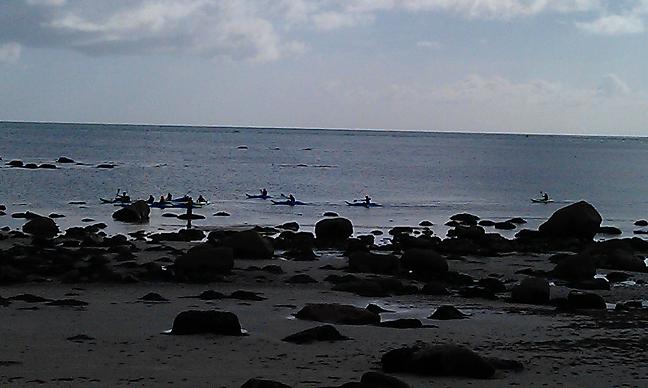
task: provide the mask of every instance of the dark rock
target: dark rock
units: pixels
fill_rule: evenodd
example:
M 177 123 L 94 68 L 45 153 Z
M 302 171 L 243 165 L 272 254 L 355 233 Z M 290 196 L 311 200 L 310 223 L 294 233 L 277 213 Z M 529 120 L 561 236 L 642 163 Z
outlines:
M 278 265 L 265 265 L 261 270 L 269 273 L 276 274 L 283 274 L 284 272 L 282 268 Z
M 68 163 L 76 163 L 73 159 L 63 156 L 62 156 L 57 159 L 57 163 L 65 164 Z
M 357 325 L 377 324 L 381 321 L 379 315 L 364 309 L 349 305 L 320 303 L 315 304 L 308 304 L 299 311 L 295 316 L 299 319 L 310 320 L 329 323 Z
M 479 298 L 491 300 L 495 300 L 498 298 L 493 291 L 487 288 L 480 286 L 466 286 L 468 287 L 463 287 L 459 289 L 459 293 L 462 297 L 469 298 Z
M 484 359 L 472 351 L 462 346 L 448 344 L 443 345 L 407 347 L 389 351 L 382 356 L 382 367 L 385 372 L 408 373 L 431 376 L 457 376 L 477 378 L 491 378 L 496 370 Z
M 24 164 L 23 163 L 21 160 L 12 160 L 9 162 L 7 162 L 7 165 L 11 167 L 23 167 Z
M 364 386 L 360 388 L 409 388 L 410 386 L 406 383 L 392 376 L 387 375 L 377 372 L 366 372 L 361 378 L 360 383 Z
M 162 217 L 169 218 L 177 218 L 178 214 L 170 213 L 166 212 L 168 213 L 164 213 L 163 212 Z
M 517 303 L 538 304 L 543 305 L 549 303 L 550 297 L 550 286 L 548 281 L 543 278 L 526 278 L 518 285 L 512 288 L 512 300 Z
M 288 222 L 281 225 L 277 226 L 278 229 L 288 230 L 295 231 L 295 232 L 299 230 L 299 224 L 296 222 Z
M 160 295 L 160 294 L 153 292 L 151 292 L 141 297 L 140 300 L 150 302 L 167 302 L 168 300 Z
M 29 220 L 22 228 L 22 232 L 41 238 L 51 238 L 55 236 L 59 233 L 59 229 L 55 222 L 51 219 L 46 217 L 39 217 Z
M 251 230 L 234 233 L 222 240 L 222 245 L 233 249 L 235 259 L 236 258 L 244 259 L 265 260 L 272 259 L 274 253 L 274 249 L 271 242 L 263 237 L 258 233 Z
M 444 286 L 444 284 L 437 281 L 432 281 L 425 284 L 421 291 L 422 294 L 429 295 L 449 295 L 450 293 L 448 289 Z
M 368 304 L 366 308 L 366 310 L 379 314 L 385 312 L 390 312 L 390 310 L 387 310 L 375 304 Z
M 57 167 L 53 164 L 47 163 L 43 163 L 39 165 L 38 168 L 45 169 L 57 169 Z
M 64 218 L 65 216 L 65 215 L 54 213 L 50 213 L 48 217 L 52 219 L 57 218 Z
M 84 334 L 81 334 L 77 335 L 65 338 L 69 341 L 76 342 L 93 341 L 95 340 L 95 338 Z
M 615 235 L 621 235 L 622 231 L 618 228 L 613 226 L 601 226 L 598 230 L 598 234 Z
M 623 282 L 624 281 L 628 280 L 630 277 L 630 275 L 626 273 L 620 272 L 611 272 L 606 275 L 607 280 L 611 283 Z
M 183 220 L 196 220 L 205 219 L 206 217 L 202 215 L 193 213 L 189 214 L 188 214 L 184 213 L 186 214 L 181 214 L 177 216 L 178 219 Z
M 455 237 L 465 239 L 474 240 L 478 240 L 482 239 L 485 235 L 485 230 L 481 227 L 476 225 L 468 226 L 458 225 L 452 229 L 448 230 L 447 235 L 449 237 Z
M 370 233 L 373 235 L 378 236 L 383 235 L 383 232 L 380 230 L 372 230 Z
M 290 386 L 276 381 L 256 378 L 252 378 L 242 385 L 241 388 L 291 388 Z
M 335 341 L 348 340 L 349 338 L 340 334 L 334 326 L 330 325 L 323 325 L 296 333 L 284 338 L 282 341 L 299 344 L 303 344 L 322 341 Z
M 426 227 L 434 226 L 433 225 L 433 223 L 427 220 L 426 220 L 419 222 L 419 226 Z
M 96 168 L 103 169 L 111 169 L 115 167 L 115 165 L 113 164 L 103 163 L 105 164 L 100 164 L 96 166 Z
M 306 274 L 298 274 L 291 277 L 285 281 L 286 283 L 295 284 L 302 284 L 317 283 L 317 280 Z
M 207 333 L 224 335 L 237 336 L 241 336 L 241 327 L 238 318 L 235 314 L 229 312 L 213 311 L 206 311 L 191 310 L 184 311 L 177 315 L 173 323 L 172 334 L 180 335 L 201 334 Z
M 648 220 L 647 220 L 641 219 L 643 220 L 638 220 L 634 222 L 634 225 L 637 226 L 648 226 Z
M 328 212 L 324 212 L 323 215 L 325 217 L 337 217 L 339 216 L 338 213 L 330 211 L 326 211 Z
M 339 217 L 334 218 L 329 218 L 323 219 L 317 222 L 315 228 L 315 234 L 318 244 L 322 246 L 336 246 L 345 242 L 353 233 L 353 227 L 351 222 L 347 219 Z
M 203 231 L 196 229 L 182 229 L 178 231 L 178 233 L 179 237 L 184 241 L 200 241 L 204 239 L 205 235 Z
M 224 211 L 221 211 L 214 213 L 213 216 L 220 217 L 229 217 L 230 215 L 230 213 Z
M 494 225 L 495 229 L 506 230 L 512 230 L 516 228 L 516 224 L 513 223 L 508 221 L 503 221 L 505 222 L 496 222 Z
M 507 222 L 520 225 L 521 224 L 526 224 L 527 222 L 526 220 L 520 217 L 516 217 L 509 219 Z
M 589 293 L 578 291 L 571 291 L 568 295 L 567 301 L 570 308 L 577 309 L 606 309 L 606 304 L 604 300 L 601 296 L 597 294 Z
M 476 225 L 478 220 L 480 219 L 479 217 L 471 214 L 465 213 L 460 213 L 462 214 L 457 214 L 450 217 L 450 220 L 457 221 L 464 224 L 469 225 Z
M 199 295 L 196 297 L 202 300 L 214 300 L 223 299 L 226 297 L 225 294 L 223 294 L 214 290 L 208 290 L 204 291 Z
M 361 272 L 383 274 L 393 274 L 398 272 L 399 268 L 399 261 L 396 256 L 389 254 L 377 254 L 369 252 L 356 251 L 349 255 L 349 270 L 357 272 Z
M 396 226 L 388 231 L 388 234 L 395 236 L 403 234 L 410 234 L 413 232 L 413 228 L 408 226 Z
M 597 210 L 590 204 L 584 201 L 580 201 L 557 210 L 548 220 L 539 227 L 539 231 L 544 235 L 554 238 L 561 238 L 572 237 L 584 240 L 592 240 L 599 229 L 602 219 Z
M 494 293 L 499 293 L 507 291 L 505 284 L 501 280 L 491 277 L 486 277 L 488 278 L 483 278 L 478 281 L 477 285 L 488 289 Z
M 213 274 L 220 274 L 229 272 L 233 267 L 234 263 L 233 252 L 231 248 L 223 247 L 215 247 L 209 244 L 200 244 L 189 249 L 187 253 L 177 258 L 174 265 L 175 273 L 181 278 L 186 278 L 189 280 L 208 280 L 213 279 Z
M 571 287 L 574 288 L 584 290 L 610 290 L 610 283 L 606 279 L 600 278 L 594 278 L 596 279 L 591 279 L 579 281 L 571 284 Z
M 637 235 L 646 235 L 648 234 L 648 230 L 634 230 L 633 233 Z
M 138 200 L 133 203 L 122 208 L 113 213 L 112 217 L 117 221 L 133 223 L 140 223 L 148 221 L 150 212 L 150 208 L 146 201 Z
M 229 298 L 234 299 L 250 301 L 262 301 L 266 299 L 258 294 L 260 293 L 250 291 L 240 290 L 238 290 L 233 292 L 229 295 Z
M 52 301 L 51 300 L 43 297 L 31 294 L 20 294 L 7 298 L 7 299 L 11 300 L 15 300 L 22 301 L 28 303 L 40 303 Z
M 401 261 L 402 267 L 409 270 L 414 271 L 415 274 L 426 275 L 448 271 L 448 265 L 445 259 L 435 251 L 428 249 L 408 249 L 403 254 Z
M 422 323 L 419 319 L 409 318 L 402 318 L 404 319 L 399 319 L 380 322 L 379 325 L 380 327 L 397 328 L 401 329 L 414 328 L 419 328 L 424 327 Z
M 569 280 L 583 280 L 592 279 L 596 273 L 596 269 L 591 258 L 587 256 L 578 254 L 580 255 L 564 255 L 551 272 L 552 275 L 559 278 Z
M 443 305 L 438 307 L 436 311 L 429 317 L 429 319 L 444 320 L 449 320 L 462 319 L 466 318 L 466 315 L 457 309 L 453 306 L 449 305 Z
M 81 307 L 86 306 L 89 304 L 87 302 L 79 300 L 73 299 L 61 299 L 59 300 L 53 300 L 45 304 L 52 306 L 64 306 Z
M 494 226 L 495 224 L 495 222 L 490 220 L 480 220 L 478 223 L 478 225 L 487 227 Z

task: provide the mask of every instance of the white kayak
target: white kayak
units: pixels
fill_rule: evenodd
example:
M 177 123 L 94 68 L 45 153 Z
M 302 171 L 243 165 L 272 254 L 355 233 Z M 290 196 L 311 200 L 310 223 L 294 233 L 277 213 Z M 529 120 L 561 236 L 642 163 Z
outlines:
M 543 203 L 547 204 L 548 203 L 553 203 L 554 201 L 553 199 L 535 198 L 531 198 L 531 202 L 536 203 Z

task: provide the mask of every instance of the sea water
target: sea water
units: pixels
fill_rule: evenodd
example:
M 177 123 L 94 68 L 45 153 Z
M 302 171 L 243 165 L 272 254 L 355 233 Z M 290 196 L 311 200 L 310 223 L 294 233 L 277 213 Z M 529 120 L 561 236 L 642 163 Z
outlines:
M 115 206 L 100 203 L 99 197 L 113 197 L 117 189 L 126 190 L 133 199 L 168 194 L 202 196 L 213 202 L 209 207 L 193 210 L 207 219 L 194 222 L 196 226 L 272 225 L 294 220 L 308 230 L 328 210 L 351 219 L 358 230 L 386 229 L 399 225 L 416 225 L 423 220 L 431 220 L 436 233 L 444 235 L 447 228 L 443 227 L 449 216 L 459 212 L 468 212 L 496 221 L 521 216 L 529 221 L 528 227 L 536 227 L 561 206 L 583 199 L 593 204 L 603 216 L 605 224 L 619 226 L 626 235 L 632 235 L 634 219 L 648 218 L 648 138 L 479 134 L 310 129 L 192 127 L 182 126 L 39 123 L 5 123 L 0 123 L 0 203 L 6 204 L 8 215 L 0 217 L 0 226 L 18 227 L 25 221 L 9 218 L 11 213 L 29 210 L 42 214 L 61 213 L 67 216 L 56 221 L 62 226 L 79 225 L 84 217 L 107 223 L 109 232 L 126 232 L 136 230 L 172 230 L 180 228 L 184 222 L 160 216 L 172 210 L 152 209 L 151 221 L 144 225 L 127 225 L 111 221 Z M 257 194 L 260 188 L 266 188 L 275 198 L 290 193 L 308 206 L 274 206 L 270 201 L 246 199 L 245 193 Z M 57 170 L 11 168 L 3 164 L 13 159 L 36 163 L 53 162 L 61 156 L 67 156 L 82 164 L 59 164 Z M 366 195 L 384 206 L 376 208 L 348 207 L 344 202 L 362 198 Z M 550 204 L 534 204 L 529 200 L 542 190 L 548 192 L 555 202 Z M 114 169 L 97 169 L 99 163 L 115 163 Z M 231 217 L 214 217 L 216 211 L 226 211 Z M 86 205 L 70 205 L 69 201 L 85 201 Z M 511 237 L 516 231 L 501 233 Z

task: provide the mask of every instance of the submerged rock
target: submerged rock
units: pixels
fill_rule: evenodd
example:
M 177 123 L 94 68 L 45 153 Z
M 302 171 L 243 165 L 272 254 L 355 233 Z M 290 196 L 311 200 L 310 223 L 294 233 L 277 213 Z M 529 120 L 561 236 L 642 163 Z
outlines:
M 349 305 L 320 303 L 315 304 L 308 304 L 295 314 L 296 318 L 300 319 L 317 321 L 321 322 L 342 324 L 359 325 L 376 324 L 380 322 L 380 318 L 378 314 L 372 312 L 365 309 Z
M 604 300 L 601 296 L 597 294 L 578 291 L 571 291 L 568 295 L 567 301 L 570 308 L 577 309 L 606 309 L 606 304 Z
M 322 325 L 287 336 L 282 341 L 299 344 L 303 344 L 322 341 L 335 341 L 348 340 L 349 338 L 340 334 L 338 330 L 333 325 Z
M 277 381 L 261 379 L 257 378 L 251 378 L 245 383 L 240 388 L 291 388 L 290 386 Z
M 443 305 L 438 307 L 436 311 L 429 317 L 429 319 L 444 320 L 449 320 L 462 319 L 466 318 L 466 315 L 457 309 L 453 306 L 449 305 Z

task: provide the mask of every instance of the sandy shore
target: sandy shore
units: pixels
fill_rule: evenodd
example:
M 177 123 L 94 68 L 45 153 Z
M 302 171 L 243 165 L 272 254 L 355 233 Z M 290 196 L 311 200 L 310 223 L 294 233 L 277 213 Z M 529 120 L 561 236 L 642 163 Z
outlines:
M 4 298 L 27 293 L 50 299 L 74 298 L 89 303 L 84 307 L 60 307 L 14 300 L 10 305 L 0 308 L 0 383 L 4 386 L 158 386 L 162 385 L 189 386 L 238 387 L 250 378 L 257 377 L 279 381 L 294 387 L 328 387 L 359 380 L 363 373 L 381 368 L 380 359 L 384 352 L 420 341 L 433 344 L 448 343 L 464 345 L 482 355 L 513 359 L 523 363 L 524 371 L 498 371 L 493 379 L 484 380 L 456 377 L 425 377 L 403 374 L 395 375 L 413 387 L 442 386 L 452 387 L 465 386 L 501 387 L 506 386 L 640 386 L 648 384 L 648 369 L 645 349 L 648 336 L 648 316 L 643 308 L 639 313 L 589 312 L 557 312 L 554 307 L 515 304 L 502 300 L 469 299 L 459 296 L 437 296 L 415 295 L 370 298 L 331 290 L 332 284 L 324 280 L 329 274 L 343 274 L 348 260 L 337 252 L 318 251 L 319 260 L 306 262 L 279 260 L 237 260 L 233 271 L 224 282 L 205 284 L 153 283 L 115 284 L 96 283 L 64 284 L 59 282 L 4 285 L 0 292 Z M 353 339 L 349 341 L 299 345 L 283 342 L 282 338 L 321 323 L 296 319 L 291 316 L 308 302 L 338 302 L 362 307 L 374 303 L 394 312 L 381 314 L 383 319 L 414 317 L 433 327 L 402 329 L 371 326 L 336 325 L 339 332 Z M 241 337 L 207 335 L 177 336 L 165 334 L 177 313 L 190 309 L 231 311 L 236 314 L 248 335 Z M 495 274 L 512 284 L 525 277 L 514 273 L 521 268 L 551 269 L 547 255 L 512 254 L 498 257 L 466 257 L 448 262 L 451 269 L 478 277 Z M 237 290 L 255 291 L 267 299 L 259 301 L 225 299 L 206 301 L 184 297 L 198 294 L 208 288 L 227 294 Z M 645 286 L 616 286 L 610 291 L 598 291 L 608 303 L 645 298 Z M 469 315 L 468 319 L 443 321 L 426 319 L 437 307 L 449 303 Z M 318 281 L 311 284 L 286 284 L 285 280 L 296 274 L 306 273 Z M 285 273 L 279 274 L 247 269 L 251 266 L 262 267 L 268 264 L 279 264 Z M 138 298 L 155 291 L 169 302 L 143 302 Z M 140 262 L 152 261 L 164 254 L 142 251 L 135 259 Z M 565 294 L 569 289 L 552 286 L 552 295 Z M 634 279 L 648 280 L 647 274 L 633 274 Z M 168 243 L 179 248 L 188 247 L 190 243 Z M 328 264 L 341 269 L 329 270 L 319 268 Z M 4 240 L 1 248 L 7 249 L 10 240 Z

